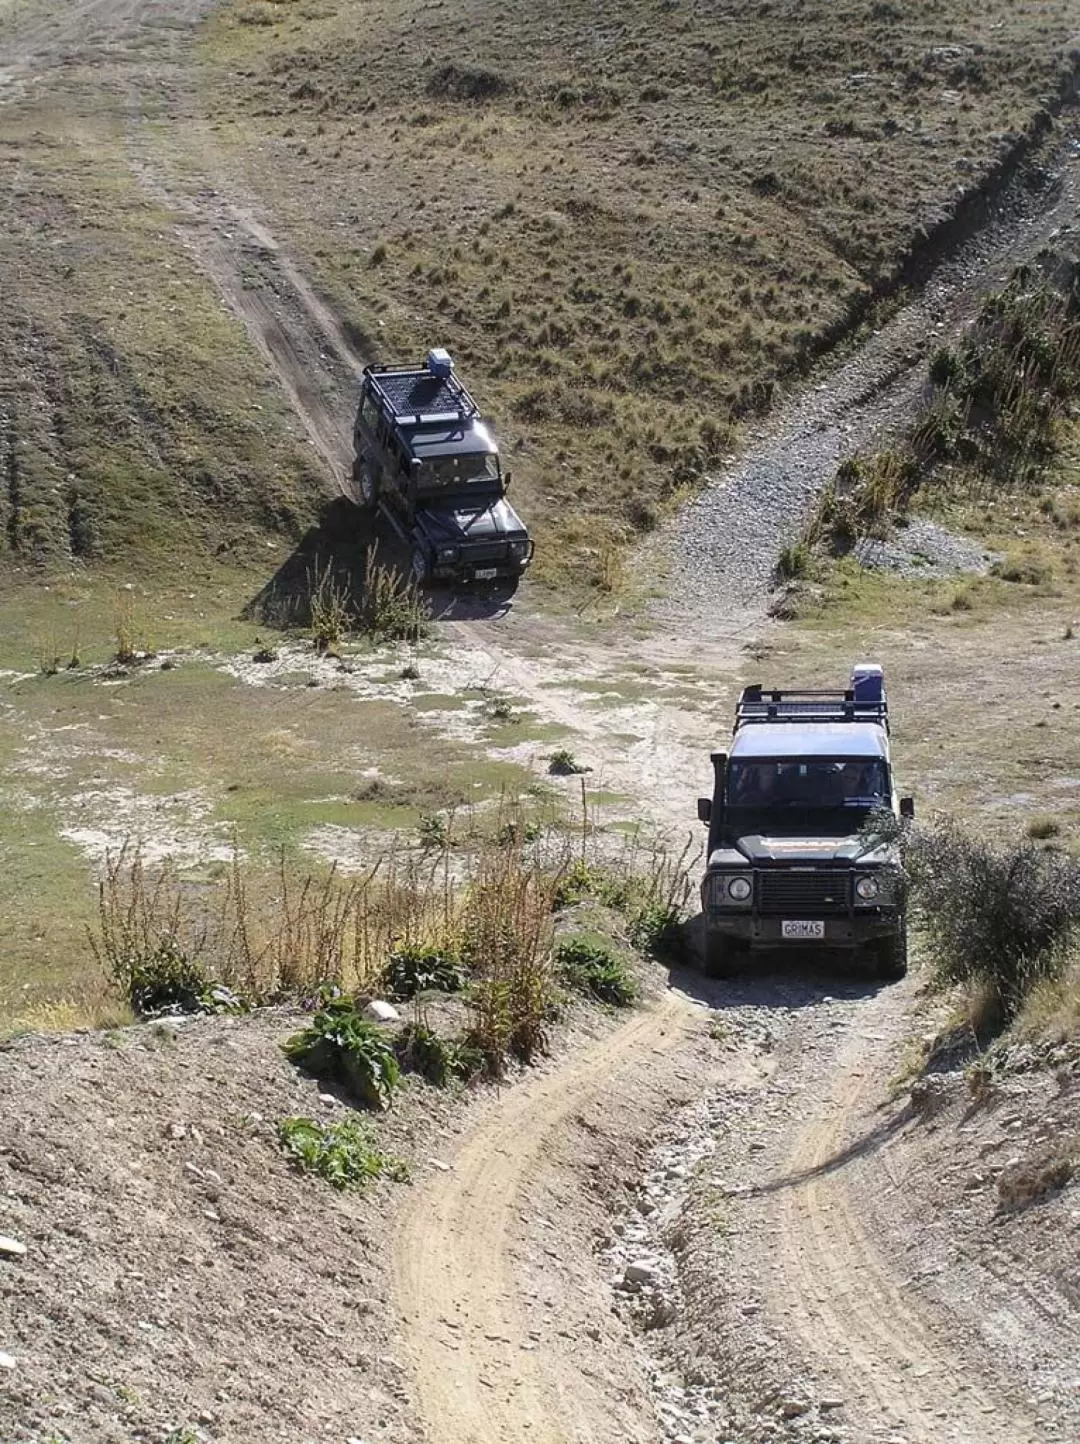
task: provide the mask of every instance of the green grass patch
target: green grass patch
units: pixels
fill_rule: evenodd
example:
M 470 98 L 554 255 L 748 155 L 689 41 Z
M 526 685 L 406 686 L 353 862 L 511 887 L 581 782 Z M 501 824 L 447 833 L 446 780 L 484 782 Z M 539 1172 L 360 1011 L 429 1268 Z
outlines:
M 301 1172 L 314 1174 L 338 1190 L 359 1189 L 384 1176 L 398 1182 L 410 1182 L 409 1170 L 402 1161 L 382 1152 L 369 1127 L 359 1120 L 349 1119 L 323 1124 L 306 1117 L 289 1117 L 278 1123 L 278 1140 L 287 1157 Z

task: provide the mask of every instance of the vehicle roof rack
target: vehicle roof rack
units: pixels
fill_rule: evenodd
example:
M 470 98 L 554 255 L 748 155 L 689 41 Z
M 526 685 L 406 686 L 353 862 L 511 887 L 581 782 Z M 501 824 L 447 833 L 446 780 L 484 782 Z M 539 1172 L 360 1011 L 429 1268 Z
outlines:
M 736 706 L 735 732 L 748 723 L 848 723 L 861 722 L 876 723 L 888 730 L 888 709 L 883 687 L 877 697 L 860 696 L 860 687 L 838 691 L 825 691 L 790 689 L 764 689 L 759 683 L 745 687 Z
M 425 362 L 414 366 L 368 365 L 362 374 L 369 380 L 370 389 L 387 418 L 395 426 L 414 426 L 460 424 L 479 416 L 479 407 L 453 373 L 452 363 L 445 352 L 432 351 Z

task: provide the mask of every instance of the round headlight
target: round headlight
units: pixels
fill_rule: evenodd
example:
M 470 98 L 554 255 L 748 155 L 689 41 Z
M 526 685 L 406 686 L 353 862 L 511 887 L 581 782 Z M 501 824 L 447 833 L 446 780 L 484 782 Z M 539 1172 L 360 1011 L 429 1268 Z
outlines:
M 856 886 L 857 897 L 865 901 L 870 901 L 878 896 L 880 889 L 878 879 L 873 876 L 865 876 L 858 879 Z
M 748 899 L 752 889 L 750 880 L 740 875 L 729 880 L 727 887 L 729 896 L 735 901 L 744 901 Z
M 438 556 L 441 561 L 452 561 L 456 559 L 457 553 L 457 547 L 453 546 L 439 547 Z
M 521 558 L 527 555 L 528 549 L 528 541 L 512 541 L 509 545 L 510 554 L 516 558 Z

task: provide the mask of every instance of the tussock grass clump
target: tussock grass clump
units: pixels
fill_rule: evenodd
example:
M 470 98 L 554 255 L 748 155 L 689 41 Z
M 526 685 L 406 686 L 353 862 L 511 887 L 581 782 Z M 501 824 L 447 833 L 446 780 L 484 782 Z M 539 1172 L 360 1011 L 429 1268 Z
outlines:
M 405 1163 L 382 1152 L 368 1129 L 360 1120 L 347 1119 L 325 1125 L 305 1117 L 289 1117 L 278 1123 L 278 1139 L 285 1154 L 300 1171 L 317 1175 L 338 1190 L 361 1188 L 380 1176 L 387 1176 L 396 1181 L 409 1182 L 409 1174 Z

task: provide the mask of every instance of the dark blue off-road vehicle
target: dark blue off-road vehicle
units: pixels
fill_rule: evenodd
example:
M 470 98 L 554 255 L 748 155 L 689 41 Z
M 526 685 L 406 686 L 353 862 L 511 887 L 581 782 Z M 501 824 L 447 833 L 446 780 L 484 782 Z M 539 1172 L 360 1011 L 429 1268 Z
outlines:
M 410 550 L 412 570 L 420 582 L 516 584 L 532 559 L 533 545 L 524 523 L 505 498 L 510 477 L 502 469 L 497 445 L 474 400 L 455 375 L 452 360 L 446 351 L 434 348 L 421 366 L 367 366 L 363 373 L 360 401 L 354 428 L 353 499 L 364 509 L 380 508 Z
M 855 667 L 849 688 L 842 691 L 767 690 L 758 685 L 745 688 L 739 700 L 730 752 L 713 754 L 714 796 L 699 800 L 699 818 L 709 826 L 706 870 L 702 886 L 706 971 L 715 978 L 729 975 L 754 952 L 802 946 L 865 958 L 875 976 L 886 980 L 902 978 L 907 968 L 906 900 L 896 847 L 866 823 L 883 808 L 900 818 L 913 816 L 913 802 L 896 794 L 890 756 L 887 700 L 881 667 L 869 663 Z

